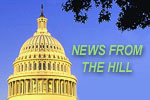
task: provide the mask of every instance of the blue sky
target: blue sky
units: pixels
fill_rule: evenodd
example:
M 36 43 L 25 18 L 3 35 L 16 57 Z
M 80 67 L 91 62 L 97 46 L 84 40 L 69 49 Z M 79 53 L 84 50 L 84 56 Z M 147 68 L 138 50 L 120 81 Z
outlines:
M 13 68 L 12 64 L 19 53 L 20 49 L 22 45 L 27 39 L 31 37 L 36 30 L 37 26 L 36 20 L 40 15 L 40 6 L 42 2 L 44 5 L 44 11 L 45 15 L 48 19 L 48 29 L 52 36 L 59 40 L 63 46 L 65 50 L 67 56 L 72 63 L 72 73 L 78 78 L 77 91 L 78 96 L 79 100 L 126 100 L 149 100 L 150 84 L 150 66 L 149 62 L 150 58 L 150 29 L 146 28 L 145 30 L 139 29 L 132 31 L 128 31 L 122 32 L 118 30 L 115 24 L 120 9 L 114 6 L 112 10 L 112 19 L 109 23 L 105 22 L 100 25 L 97 21 L 99 9 L 93 8 L 88 12 L 89 18 L 86 24 L 75 23 L 73 19 L 73 14 L 62 11 L 61 4 L 66 0 L 48 0 L 50 1 L 42 0 L 1 0 L 0 7 L 0 47 L 1 45 L 0 54 L 0 69 L 0 100 L 7 100 L 7 79 L 9 75 L 13 74 Z M 103 44 L 108 47 L 112 44 L 120 45 L 119 44 L 125 45 L 129 44 L 136 45 L 140 44 L 144 46 L 143 50 L 143 55 L 138 57 L 133 56 L 129 57 L 125 56 L 109 56 L 107 55 L 103 57 L 99 56 L 83 56 L 85 57 L 77 56 L 72 56 L 72 49 L 73 45 L 80 45 L 85 44 L 89 45 L 96 44 Z M 133 71 L 132 73 L 109 73 L 105 71 L 104 73 L 93 73 L 83 72 L 83 68 L 82 61 L 91 61 L 95 62 L 102 61 L 106 62 L 107 65 L 109 61 L 121 61 L 125 62 L 130 61 Z

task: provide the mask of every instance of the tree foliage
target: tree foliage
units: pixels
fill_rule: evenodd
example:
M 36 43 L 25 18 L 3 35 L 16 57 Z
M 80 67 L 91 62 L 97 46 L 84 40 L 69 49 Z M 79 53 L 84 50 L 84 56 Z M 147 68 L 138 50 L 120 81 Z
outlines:
M 98 10 L 99 8 L 100 10 L 99 15 L 98 22 L 101 23 L 104 21 L 110 21 L 111 17 L 111 14 L 110 9 L 112 9 L 113 4 L 117 4 L 121 10 L 118 17 L 118 22 L 117 20 L 116 24 L 118 28 L 118 29 L 123 31 L 126 30 L 133 30 L 138 28 L 139 27 L 144 29 L 145 28 L 150 26 L 150 0 L 68 0 L 63 4 L 62 5 L 62 9 L 66 11 L 67 12 L 72 11 L 74 14 L 75 21 L 78 22 L 84 23 L 87 21 L 88 17 L 87 13 L 91 7 L 96 6 Z M 93 1 L 95 5 L 91 5 L 93 4 Z

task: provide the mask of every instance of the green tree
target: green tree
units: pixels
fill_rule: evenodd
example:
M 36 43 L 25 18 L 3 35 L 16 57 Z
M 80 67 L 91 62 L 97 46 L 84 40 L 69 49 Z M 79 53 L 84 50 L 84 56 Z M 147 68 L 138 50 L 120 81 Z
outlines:
M 110 9 L 112 9 L 113 4 L 117 4 L 121 9 L 120 13 L 118 17 L 118 22 L 117 20 L 116 24 L 118 28 L 118 29 L 123 31 L 126 30 L 133 30 L 138 28 L 139 27 L 144 29 L 145 28 L 150 26 L 150 0 L 68 0 L 63 4 L 62 5 L 62 9 L 67 12 L 72 11 L 74 14 L 75 21 L 78 22 L 84 23 L 87 21 L 88 17 L 87 13 L 89 9 L 96 5 L 97 9 L 100 9 L 99 18 L 98 17 L 98 22 L 101 23 L 104 21 L 110 21 L 111 17 L 111 14 Z M 93 1 L 95 5 L 92 5 L 92 3 Z

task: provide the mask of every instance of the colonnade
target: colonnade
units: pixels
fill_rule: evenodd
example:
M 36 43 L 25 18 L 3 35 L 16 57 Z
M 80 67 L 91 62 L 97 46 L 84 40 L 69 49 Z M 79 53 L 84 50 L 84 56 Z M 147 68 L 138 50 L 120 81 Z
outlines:
M 76 96 L 76 82 L 68 81 L 70 80 L 58 79 L 20 79 L 22 80 L 18 80 L 10 82 L 9 83 L 8 87 L 9 91 L 9 97 L 18 95 L 31 94 L 54 94 L 61 95 Z
M 68 64 L 62 63 L 64 62 L 54 61 L 56 62 L 51 61 L 47 62 L 48 61 L 32 61 L 28 62 L 25 62 L 21 63 L 21 62 L 17 64 L 15 64 L 14 69 L 14 73 L 22 72 L 29 71 L 40 70 L 55 71 L 60 71 L 68 73 L 70 73 L 70 65 Z

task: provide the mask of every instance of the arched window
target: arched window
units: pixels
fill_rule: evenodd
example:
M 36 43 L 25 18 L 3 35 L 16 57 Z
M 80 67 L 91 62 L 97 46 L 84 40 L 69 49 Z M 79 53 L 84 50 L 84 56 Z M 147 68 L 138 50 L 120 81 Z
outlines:
M 48 63 L 48 70 L 51 70 L 51 63 L 52 62 Z
M 41 63 L 39 61 L 39 70 L 41 70 Z
M 45 53 L 43 57 L 46 58 L 46 57 Z
M 29 63 L 29 71 L 32 70 L 32 65 L 33 64 Z
M 21 71 L 23 71 L 23 63 L 21 66 Z
M 20 63 L 19 68 L 19 72 L 23 71 L 22 70 L 22 65 Z
M 20 72 L 20 66 L 18 64 L 18 72 Z
M 36 58 L 36 55 L 34 55 L 34 58 Z
M 61 71 L 63 71 L 63 63 L 61 66 Z
M 53 66 L 53 70 L 55 71 L 56 70 L 56 66 L 54 65 L 56 65 L 54 61 Z
M 36 67 L 36 63 L 34 61 L 34 70 L 38 69 Z
M 59 62 L 57 65 L 57 71 L 59 71 Z
M 44 62 L 43 65 L 43 70 L 46 70 L 46 62 Z
M 42 48 L 42 45 L 40 45 L 40 48 Z
M 27 71 L 27 64 L 25 64 L 25 71 Z

